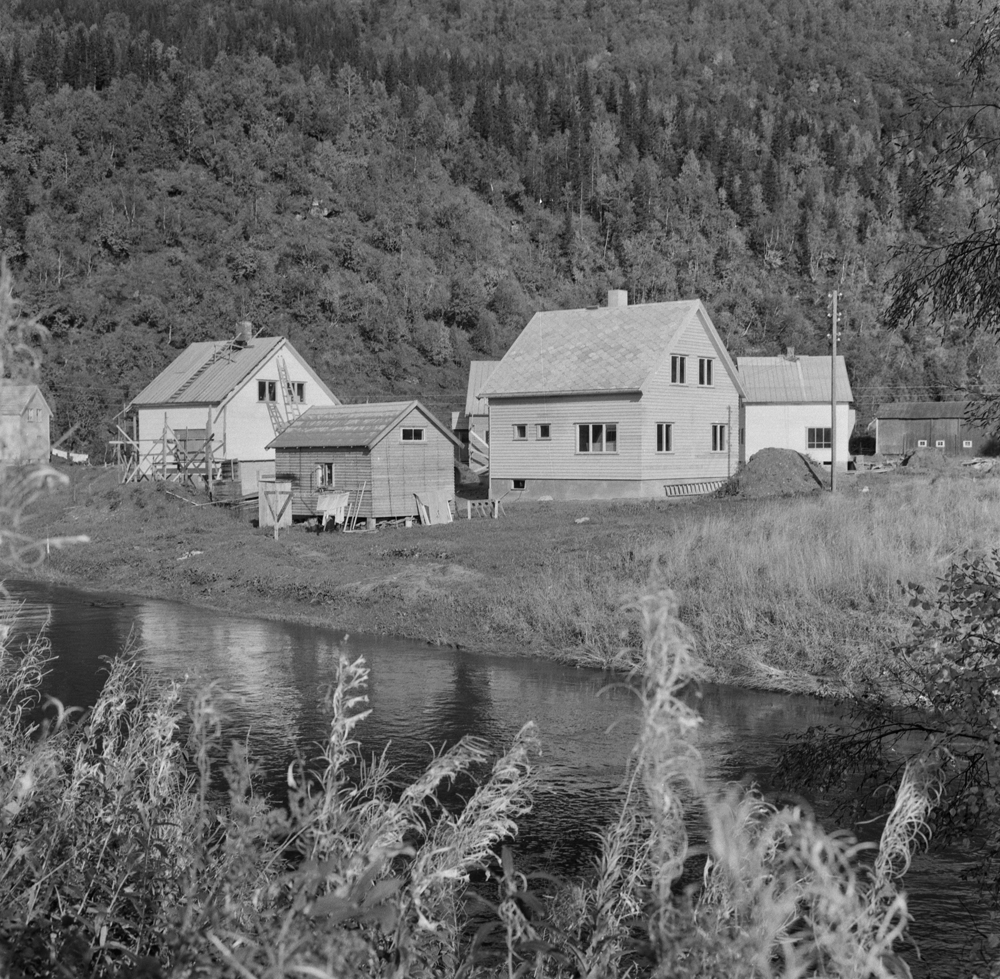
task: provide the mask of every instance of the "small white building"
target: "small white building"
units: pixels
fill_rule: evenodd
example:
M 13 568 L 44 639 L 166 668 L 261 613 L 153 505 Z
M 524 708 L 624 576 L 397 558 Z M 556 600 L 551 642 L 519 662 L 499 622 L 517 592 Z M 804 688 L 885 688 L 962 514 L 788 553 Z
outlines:
M 830 466 L 832 457 L 831 356 L 796 356 L 790 348 L 785 355 L 770 357 L 747 356 L 737 358 L 738 371 L 746 394 L 744 405 L 745 458 L 750 459 L 756 452 L 769 447 L 788 449 L 807 455 L 825 465 Z M 849 440 L 855 426 L 856 414 L 852 405 L 853 397 L 844 359 L 838 355 L 836 364 L 837 378 L 837 441 L 836 450 L 838 470 L 847 469 Z
M 37 384 L 1 380 L 0 385 L 0 462 L 17 464 L 49 462 L 51 442 L 50 435 L 51 409 Z
M 197 455 L 210 435 L 213 463 L 228 463 L 228 472 L 241 480 L 243 493 L 256 493 L 259 476 L 274 476 L 274 450 L 266 446 L 291 422 L 310 407 L 339 405 L 339 400 L 285 337 L 253 337 L 246 323 L 235 340 L 193 343 L 134 398 L 126 410 L 139 472 L 154 475 L 159 467 L 176 469 L 184 451 Z
M 533 499 L 581 499 L 650 498 L 712 492 L 734 473 L 741 456 L 737 431 L 742 390 L 737 371 L 703 304 L 698 300 L 630 305 L 625 290 L 611 290 L 608 307 L 536 312 L 478 394 L 489 401 L 490 498 Z
M 463 413 L 454 412 L 452 418 L 452 431 L 462 444 L 459 460 L 466 463 L 477 473 L 482 473 L 489 469 L 489 407 L 486 399 L 479 397 L 479 392 L 483 389 L 500 361 L 471 361 L 470 365 L 465 408 Z

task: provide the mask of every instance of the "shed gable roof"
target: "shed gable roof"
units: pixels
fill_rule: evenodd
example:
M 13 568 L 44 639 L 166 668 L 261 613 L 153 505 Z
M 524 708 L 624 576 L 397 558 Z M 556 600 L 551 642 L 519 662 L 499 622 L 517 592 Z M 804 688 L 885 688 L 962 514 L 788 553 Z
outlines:
M 748 403 L 776 404 L 783 403 L 822 403 L 831 401 L 831 360 L 830 356 L 766 357 L 747 356 L 737 358 L 738 369 L 745 388 Z M 837 401 L 841 403 L 854 401 L 844 357 L 837 355 Z
M 38 399 L 51 415 L 51 410 L 38 385 L 33 383 L 16 382 L 4 379 L 0 381 L 0 414 L 9 415 L 20 415 L 29 406 L 32 401 Z
M 456 446 L 462 445 L 439 420 L 418 402 L 411 401 L 311 407 L 268 444 L 267 448 L 371 448 L 379 442 L 415 408 L 434 427 Z
M 490 398 L 541 395 L 572 395 L 642 391 L 686 327 L 697 318 L 701 322 L 735 384 L 740 387 L 737 373 L 700 299 L 626 306 L 536 312 L 492 374 L 479 396 Z
M 878 408 L 875 414 L 875 418 L 886 419 L 915 420 L 956 418 L 963 419 L 968 402 L 960 401 L 948 401 L 946 402 L 898 402 L 882 404 Z

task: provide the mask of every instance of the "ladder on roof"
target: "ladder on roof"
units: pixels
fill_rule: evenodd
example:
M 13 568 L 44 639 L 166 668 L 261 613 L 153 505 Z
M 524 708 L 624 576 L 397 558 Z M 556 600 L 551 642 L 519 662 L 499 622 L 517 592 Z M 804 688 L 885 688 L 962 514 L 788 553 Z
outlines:
M 169 400 L 173 402 L 178 401 L 179 397 L 191 387 L 197 379 L 203 375 L 210 367 L 221 359 L 231 351 L 234 342 L 230 340 L 224 341 L 214 350 L 209 358 L 192 374 L 183 383 L 171 396 Z

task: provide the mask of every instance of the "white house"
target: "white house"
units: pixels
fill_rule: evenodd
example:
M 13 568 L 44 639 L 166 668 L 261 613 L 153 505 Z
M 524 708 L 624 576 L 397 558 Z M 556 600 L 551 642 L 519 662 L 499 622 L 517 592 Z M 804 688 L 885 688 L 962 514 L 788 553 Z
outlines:
M 1 380 L 0 385 L 0 463 L 36 463 L 49 461 L 51 443 L 50 436 L 51 409 L 37 384 Z
M 179 456 L 186 451 L 196 455 L 211 435 L 212 456 L 215 463 L 228 463 L 228 471 L 241 480 L 244 493 L 256 492 L 258 476 L 273 476 L 275 453 L 266 446 L 290 423 L 310 406 L 329 406 L 341 403 L 285 337 L 252 337 L 249 324 L 241 324 L 241 334 L 234 340 L 193 343 L 138 394 L 126 408 L 139 472 L 155 474 L 158 467 L 177 466 Z
M 744 407 L 745 453 L 747 460 L 762 448 L 772 447 L 789 449 L 805 454 L 826 465 L 831 464 L 831 358 L 827 356 L 796 356 L 791 348 L 784 355 L 773 357 L 738 357 L 738 371 L 747 395 Z M 847 468 L 849 439 L 855 425 L 855 411 L 851 405 L 853 397 L 844 358 L 837 356 L 837 415 L 837 469 Z
M 478 393 L 489 400 L 490 497 L 574 499 L 674 496 L 715 490 L 734 472 L 741 456 L 738 429 L 742 388 L 739 376 L 703 304 L 698 300 L 629 306 L 625 290 L 611 290 L 608 306 L 536 313 Z

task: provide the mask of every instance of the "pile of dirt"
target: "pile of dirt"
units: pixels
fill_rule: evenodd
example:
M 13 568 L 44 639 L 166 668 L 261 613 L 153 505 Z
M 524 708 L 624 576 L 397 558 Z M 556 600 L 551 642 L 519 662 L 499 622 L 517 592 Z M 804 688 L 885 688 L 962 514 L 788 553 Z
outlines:
M 829 474 L 822 466 L 800 453 L 790 450 L 775 448 L 766 448 L 756 453 L 730 480 L 721 492 L 725 495 L 747 498 L 760 498 L 795 495 L 820 491 L 829 487 Z
M 925 448 L 915 450 L 903 459 L 903 465 L 909 469 L 928 471 L 940 471 L 954 468 L 956 464 L 955 460 L 945 455 L 943 451 Z

